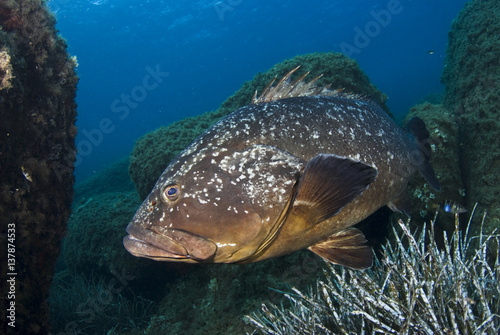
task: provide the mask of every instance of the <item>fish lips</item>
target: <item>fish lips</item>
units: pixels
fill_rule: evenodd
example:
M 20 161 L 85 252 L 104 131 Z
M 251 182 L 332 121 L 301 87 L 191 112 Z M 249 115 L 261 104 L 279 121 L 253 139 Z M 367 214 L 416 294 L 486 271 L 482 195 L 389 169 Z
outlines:
M 139 257 L 143 257 L 158 260 L 173 261 L 187 259 L 191 259 L 195 261 L 204 261 L 208 260 L 214 256 L 217 250 L 216 244 L 204 238 L 181 230 L 171 229 L 160 227 L 140 228 L 132 224 L 128 225 L 126 230 L 129 235 L 125 236 L 123 240 L 124 247 L 133 255 Z

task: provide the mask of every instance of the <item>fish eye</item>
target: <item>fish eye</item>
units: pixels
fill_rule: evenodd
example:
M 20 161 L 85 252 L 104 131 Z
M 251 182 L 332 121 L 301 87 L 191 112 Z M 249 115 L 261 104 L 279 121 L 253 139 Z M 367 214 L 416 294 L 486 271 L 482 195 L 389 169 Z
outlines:
M 179 196 L 181 192 L 180 186 L 176 184 L 171 184 L 166 186 L 162 193 L 162 196 L 165 201 L 175 201 Z

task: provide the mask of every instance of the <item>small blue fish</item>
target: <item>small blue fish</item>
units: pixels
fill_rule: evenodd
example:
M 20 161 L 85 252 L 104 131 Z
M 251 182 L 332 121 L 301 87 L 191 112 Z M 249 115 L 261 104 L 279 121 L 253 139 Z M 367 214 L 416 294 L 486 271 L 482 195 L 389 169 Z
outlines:
M 460 204 L 454 201 L 448 200 L 447 200 L 443 202 L 441 206 L 445 212 L 451 213 L 454 214 L 458 214 L 462 213 L 467 212 L 467 209 L 463 208 Z

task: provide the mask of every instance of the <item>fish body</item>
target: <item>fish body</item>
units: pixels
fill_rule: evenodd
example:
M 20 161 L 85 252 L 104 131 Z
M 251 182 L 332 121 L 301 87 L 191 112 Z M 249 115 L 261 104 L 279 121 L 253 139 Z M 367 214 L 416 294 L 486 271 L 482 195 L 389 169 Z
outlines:
M 445 212 L 453 214 L 459 214 L 467 212 L 467 209 L 466 209 L 461 205 L 457 202 L 450 200 L 445 200 L 441 205 L 442 208 Z
M 315 88 L 313 94 L 290 94 L 290 89 L 301 85 L 301 81 L 291 84 L 281 81 L 268 98 L 254 99 L 254 104 L 240 108 L 215 124 L 198 138 L 169 164 L 127 228 L 129 235 L 124 238 L 125 248 L 135 256 L 170 261 L 227 263 L 249 263 L 283 255 L 306 248 L 332 262 L 355 268 L 366 268 L 372 264 L 372 254 L 361 231 L 351 227 L 386 204 L 394 210 L 407 210 L 406 186 L 411 175 L 418 170 L 438 189 L 439 185 L 427 160 L 425 149 L 426 130 L 420 118 L 410 121 L 409 133 L 405 133 L 377 104 L 357 96 Z M 287 84 L 288 93 L 276 98 Z

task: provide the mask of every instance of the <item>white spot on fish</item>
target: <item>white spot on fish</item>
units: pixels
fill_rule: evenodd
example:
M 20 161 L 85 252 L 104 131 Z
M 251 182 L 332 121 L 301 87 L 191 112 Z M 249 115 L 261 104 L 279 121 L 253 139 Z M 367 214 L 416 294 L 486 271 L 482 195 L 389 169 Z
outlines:
M 236 244 L 234 243 L 224 243 L 216 242 L 217 247 L 221 248 L 220 247 L 232 246 L 236 246 Z

